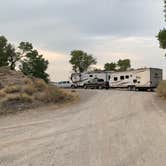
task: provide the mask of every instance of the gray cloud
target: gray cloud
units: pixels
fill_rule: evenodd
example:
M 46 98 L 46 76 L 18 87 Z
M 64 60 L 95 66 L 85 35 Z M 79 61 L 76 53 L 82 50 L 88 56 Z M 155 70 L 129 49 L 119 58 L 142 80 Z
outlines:
M 98 58 L 101 59 L 99 54 L 107 55 L 105 60 L 110 59 L 108 55 L 114 56 L 110 52 L 114 53 L 121 52 L 122 54 L 131 53 L 137 57 L 138 52 L 146 54 L 149 48 L 147 45 L 146 49 L 143 45 L 146 43 L 143 39 L 153 39 L 147 44 L 152 45 L 157 44 L 155 40 L 155 36 L 159 30 L 164 26 L 163 0 L 89 0 L 28 0 L 30 1 L 22 0 L 6 0 L 1 2 L 0 11 L 0 33 L 8 37 L 9 40 L 16 43 L 27 40 L 33 43 L 36 47 L 53 51 L 60 52 L 64 54 L 68 54 L 72 50 L 76 48 L 83 49 L 91 53 L 95 53 Z M 136 40 L 141 40 L 137 47 L 133 49 L 134 46 L 129 42 L 115 42 L 115 40 L 131 38 L 132 36 Z M 156 45 L 154 53 L 162 54 L 157 45 Z M 143 62 L 148 63 L 147 58 Z M 151 59 L 152 64 L 156 62 Z M 151 50 L 149 50 L 150 54 Z

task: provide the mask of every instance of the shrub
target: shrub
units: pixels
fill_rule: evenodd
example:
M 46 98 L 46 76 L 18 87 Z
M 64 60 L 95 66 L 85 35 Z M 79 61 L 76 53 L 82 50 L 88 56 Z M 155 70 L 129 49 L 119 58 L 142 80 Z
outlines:
M 24 78 L 24 83 L 27 84 L 33 84 L 33 82 L 30 78 L 26 78 L 25 80 Z
M 166 99 L 166 80 L 162 81 L 161 81 L 157 89 L 157 92 L 158 96 Z
M 20 94 L 12 96 L 8 96 L 6 100 L 6 102 L 11 102 L 13 101 L 24 102 L 22 103 L 27 102 L 32 102 L 33 100 L 33 98 L 27 94 L 25 93 L 20 93 Z
M 55 87 L 53 86 L 48 86 L 42 93 L 38 94 L 35 95 L 35 99 L 46 103 L 55 103 L 59 102 L 60 103 L 65 101 L 68 100 L 72 99 L 72 96 Z
M 21 86 L 19 85 L 11 85 L 7 86 L 4 90 L 5 92 L 10 94 L 11 93 L 16 93 L 21 92 Z
M 23 90 L 26 94 L 31 95 L 33 95 L 36 91 L 34 85 L 30 84 L 28 84 L 24 86 Z
M 35 79 L 34 81 L 34 85 L 37 90 L 41 92 L 42 91 L 46 89 L 48 85 L 46 84 L 44 80 L 40 79 Z
M 6 96 L 6 93 L 5 92 L 1 90 L 0 93 L 0 98 L 2 98 Z

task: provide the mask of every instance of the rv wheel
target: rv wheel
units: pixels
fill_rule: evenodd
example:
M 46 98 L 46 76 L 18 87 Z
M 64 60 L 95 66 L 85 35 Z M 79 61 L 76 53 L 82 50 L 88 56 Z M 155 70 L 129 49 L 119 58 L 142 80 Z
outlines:
M 131 91 L 131 86 L 128 86 L 128 91 Z
M 102 86 L 99 86 L 98 89 L 102 89 Z
M 134 91 L 136 91 L 136 87 L 134 85 L 132 89 Z
M 87 87 L 88 86 L 84 85 L 84 89 L 87 89 Z

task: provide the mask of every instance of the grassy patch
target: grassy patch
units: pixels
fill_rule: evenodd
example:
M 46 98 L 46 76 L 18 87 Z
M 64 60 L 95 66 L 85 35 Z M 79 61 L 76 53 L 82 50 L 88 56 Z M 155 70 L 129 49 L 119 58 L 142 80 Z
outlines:
M 8 85 L 4 90 L 7 94 L 14 93 L 22 92 L 21 91 L 21 86 L 19 85 Z
M 161 81 L 157 89 L 157 92 L 158 96 L 163 98 L 166 99 L 166 80 L 162 81 Z
M 67 90 L 58 89 L 57 87 L 47 84 L 43 80 L 33 77 L 25 76 L 22 72 L 12 71 L 8 68 L 0 68 L 0 78 L 1 76 L 0 85 L 0 114 L 6 113 L 9 112 L 14 112 L 31 108 L 33 108 L 49 104 L 50 103 L 60 103 L 62 104 L 67 102 L 67 103 L 75 100 L 76 98 L 77 100 L 75 91 L 71 92 L 70 90 L 66 91 Z
M 21 94 L 12 95 L 7 97 L 5 101 L 6 102 L 14 102 L 14 101 L 18 102 L 16 101 L 20 102 L 25 103 L 23 102 L 28 102 L 29 103 L 33 101 L 33 100 L 32 96 L 29 95 L 25 93 L 19 93 Z
M 59 103 L 57 102 L 61 103 L 68 100 L 72 100 L 72 98 L 73 100 L 72 95 L 68 94 L 57 88 L 53 86 L 47 86 L 49 87 L 45 88 L 45 90 L 38 95 L 36 93 L 35 98 L 36 100 L 41 101 L 47 103 Z
M 23 87 L 23 92 L 24 92 L 29 95 L 33 95 L 36 91 L 36 90 L 33 84 L 28 84 Z
M 45 90 L 46 88 L 47 90 L 48 85 L 46 84 L 44 80 L 40 79 L 35 79 L 34 81 L 34 85 L 37 91 L 41 91 L 40 92 Z
M 6 95 L 6 94 L 2 89 L 0 92 L 0 98 L 4 98 Z

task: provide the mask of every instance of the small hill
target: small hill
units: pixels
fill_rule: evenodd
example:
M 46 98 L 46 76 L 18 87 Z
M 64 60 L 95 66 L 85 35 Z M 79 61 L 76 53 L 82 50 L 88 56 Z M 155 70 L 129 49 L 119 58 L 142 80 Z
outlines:
M 56 103 L 62 103 L 69 102 L 74 100 L 76 96 L 72 92 L 61 90 L 54 86 L 46 84 L 43 80 L 32 77 L 25 76 L 23 73 L 17 71 L 13 71 L 6 67 L 2 67 L 1 69 L 0 67 L 0 115 L 5 114 L 11 112 L 21 111 L 27 109 L 47 105 L 45 104 Z

